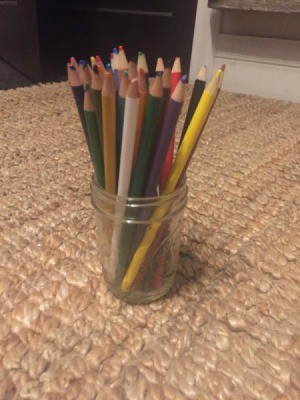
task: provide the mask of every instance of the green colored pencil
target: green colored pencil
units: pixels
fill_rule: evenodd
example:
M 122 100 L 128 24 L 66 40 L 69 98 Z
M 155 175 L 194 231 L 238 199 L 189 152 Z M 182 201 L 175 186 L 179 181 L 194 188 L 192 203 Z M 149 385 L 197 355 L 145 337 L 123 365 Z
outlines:
M 103 153 L 99 136 L 98 129 L 96 113 L 92 98 L 91 90 L 89 84 L 85 85 L 84 102 L 84 111 L 91 148 L 91 152 L 94 168 L 96 179 L 98 183 L 101 187 L 105 188 L 104 168 L 103 157 Z
M 161 74 L 159 72 L 150 88 L 146 106 L 146 113 L 140 146 L 130 188 L 130 197 L 139 197 L 142 195 L 152 154 L 156 136 L 163 93 L 162 80 Z
M 102 119 L 102 100 L 101 93 L 103 81 L 103 78 L 99 72 L 98 66 L 94 65 L 92 69 L 92 76 L 91 89 L 92 97 L 95 108 L 99 136 L 102 149 L 103 149 L 103 140 Z

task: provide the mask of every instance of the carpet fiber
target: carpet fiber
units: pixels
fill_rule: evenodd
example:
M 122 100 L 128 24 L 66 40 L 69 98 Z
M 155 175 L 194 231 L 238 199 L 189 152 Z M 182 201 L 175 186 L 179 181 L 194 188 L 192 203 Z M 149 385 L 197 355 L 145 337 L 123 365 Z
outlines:
M 188 172 L 189 198 L 185 216 L 179 269 L 174 290 L 164 299 L 146 306 L 127 305 L 108 292 L 99 266 L 95 235 L 94 215 L 90 200 L 91 165 L 73 100 L 67 82 L 6 91 L 0 94 L 1 131 L 0 274 L 0 399 L 77 400 L 208 399 L 233 399 L 295 400 L 300 398 L 300 310 L 299 306 L 300 206 L 300 105 L 243 95 L 221 93 Z

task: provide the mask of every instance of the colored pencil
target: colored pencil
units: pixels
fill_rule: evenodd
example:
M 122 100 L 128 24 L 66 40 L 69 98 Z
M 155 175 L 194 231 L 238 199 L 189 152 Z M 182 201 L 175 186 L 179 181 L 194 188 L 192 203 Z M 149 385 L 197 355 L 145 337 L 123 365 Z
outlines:
M 88 63 L 84 60 L 80 60 L 79 65 L 79 76 L 82 83 L 84 85 L 88 83 L 89 85 L 91 82 L 91 77 L 90 72 L 88 67 Z
M 163 190 L 162 195 L 171 193 L 175 190 L 183 175 L 187 166 L 187 162 L 190 158 L 191 152 L 195 150 L 194 145 L 205 123 L 214 104 L 219 88 L 220 81 L 222 77 L 223 71 L 218 70 L 211 82 L 207 86 L 199 103 L 180 147 L 171 171 Z M 135 252 L 122 282 L 121 287 L 121 291 L 127 291 L 131 286 L 138 273 L 144 259 L 155 238 L 157 233 L 161 226 L 161 223 L 155 222 L 164 216 L 168 208 L 165 204 L 156 208 L 152 216 L 154 222 L 148 227 L 138 248 Z
M 117 90 L 119 90 L 120 84 L 119 72 L 118 67 L 118 51 L 115 47 L 110 57 L 112 70 L 113 72 L 115 82 Z
M 86 123 L 83 107 L 84 103 L 84 91 L 83 86 L 79 77 L 73 64 L 69 63 L 68 65 L 67 63 L 67 69 L 68 79 L 72 92 L 80 119 L 85 137 L 86 141 L 87 142 L 90 154 L 91 154 L 91 146 L 89 141 L 89 137 L 87 128 Z
M 138 76 L 137 65 L 135 58 L 134 57 L 130 59 L 128 67 L 128 76 L 130 81 Z
M 206 83 L 206 68 L 205 66 L 201 67 L 201 68 L 195 81 L 193 89 L 186 116 L 179 143 L 179 147 L 180 146 L 189 124 L 203 93 Z
M 99 72 L 105 73 L 105 67 L 100 56 L 98 55 L 97 54 L 95 58 L 99 69 Z
M 175 129 L 182 107 L 184 99 L 187 80 L 187 76 L 184 75 L 172 95 L 168 104 L 163 122 L 162 129 L 157 142 L 149 174 L 146 181 L 146 186 L 142 196 L 147 197 L 151 197 L 156 195 L 156 190 L 164 163 L 165 158 L 170 144 L 170 142 L 174 135 Z
M 75 69 L 79 77 L 79 64 L 77 62 L 75 57 L 70 57 L 70 62 Z
M 161 72 L 163 73 L 165 69 L 163 60 L 160 56 L 157 60 L 155 72 L 158 73 L 156 72 Z
M 119 196 L 116 201 L 115 213 L 118 217 L 118 222 L 123 220 L 125 210 L 124 206 L 128 195 L 131 175 L 132 167 L 132 163 L 134 148 L 135 137 L 139 106 L 139 96 L 137 79 L 135 78 L 130 83 L 126 95 L 123 129 L 122 138 L 123 136 L 120 164 L 117 195 Z M 117 265 L 117 261 L 119 253 L 119 247 L 118 245 L 122 227 L 121 222 L 115 223 L 112 238 L 110 268 L 110 274 L 113 279 L 114 275 Z M 120 268 L 121 264 L 119 263 L 118 267 Z M 119 275 L 122 272 L 117 271 Z M 124 273 L 122 273 L 123 278 Z
M 145 73 L 147 84 L 149 87 L 149 71 L 145 54 L 143 52 L 139 51 L 138 53 L 137 68 L 137 69 L 139 73 L 140 69 L 143 69 Z
M 98 65 L 97 64 L 96 60 L 94 56 L 91 56 L 90 59 L 91 65 L 93 69 L 94 65 Z
M 130 178 L 132 169 L 132 163 L 134 148 L 135 136 L 138 116 L 139 104 L 139 99 L 138 82 L 136 78 L 130 82 L 126 94 L 126 98 L 124 114 L 124 118 L 122 139 L 122 146 L 120 164 L 120 168 L 118 184 L 118 196 L 127 196 L 129 191 Z
M 119 46 L 118 59 L 118 63 L 119 79 L 121 79 L 123 74 L 124 69 L 125 70 L 128 70 L 128 63 L 125 52 L 123 46 Z
M 103 142 L 102 121 L 102 101 L 101 92 L 103 84 L 103 81 L 102 74 L 99 73 L 99 70 L 97 64 L 94 64 L 93 68 L 92 69 L 92 73 L 91 90 L 93 101 L 95 108 L 98 128 L 99 136 L 102 150 L 103 152 Z
M 162 84 L 162 76 L 156 76 L 154 81 L 150 88 L 150 91 L 147 99 L 145 120 L 139 150 L 130 188 L 130 197 L 140 197 L 142 194 L 145 182 L 146 175 L 149 168 L 153 151 L 153 147 L 155 140 L 155 136 L 157 129 L 158 117 L 163 93 Z
M 126 95 L 128 88 L 129 85 L 128 72 L 126 69 L 124 72 L 123 70 L 123 75 L 121 81 L 120 89 L 118 93 L 117 100 L 117 140 L 116 144 L 117 148 L 117 174 L 119 170 L 120 157 L 121 153 L 122 141 L 123 123 L 124 119 L 124 112 L 126 99 Z
M 162 190 L 164 186 L 172 166 L 174 149 L 175 138 L 174 137 L 171 141 L 165 162 L 161 177 L 160 184 L 160 190 Z M 181 67 L 180 58 L 176 57 L 172 68 L 171 75 L 171 94 L 173 93 L 181 77 Z
M 133 169 L 135 169 L 136 162 L 141 140 L 142 131 L 144 123 L 148 93 L 148 87 L 144 70 L 142 69 L 141 68 L 138 74 L 138 85 L 140 98 L 139 107 L 137 126 L 136 130 L 135 141 L 133 161 Z
M 221 75 L 219 82 L 219 83 L 216 96 L 215 96 L 213 104 L 210 110 L 207 118 L 200 132 L 199 133 L 197 140 L 194 144 L 194 146 L 187 161 L 187 166 L 191 160 L 191 159 L 199 141 L 205 128 L 210 115 L 214 107 L 214 105 L 219 95 L 221 88 L 224 75 L 225 68 L 225 64 L 224 64 L 220 67 L 219 71 Z M 184 178 L 185 170 L 184 170 L 180 179 L 179 183 L 180 185 L 181 180 Z
M 172 94 L 181 78 L 181 66 L 180 57 L 176 57 L 174 61 L 174 62 L 171 73 L 172 89 L 171 87 Z
M 88 84 L 85 86 L 84 99 L 84 113 L 87 127 L 88 131 L 89 139 L 91 146 L 91 152 L 93 164 L 94 166 L 95 176 L 98 183 L 102 188 L 105 188 L 104 168 L 103 161 L 102 151 L 98 129 L 96 114 L 89 85 Z
M 116 194 L 116 99 L 116 95 L 112 76 L 110 71 L 106 71 L 105 73 L 102 91 L 102 113 L 103 135 L 103 151 L 104 157 L 105 179 L 105 186 L 107 191 L 112 194 Z
M 158 121 L 157 132 L 156 141 L 159 140 L 160 134 L 161 136 L 161 131 L 165 115 L 166 110 L 170 99 L 171 91 L 171 69 L 168 67 L 166 67 L 163 73 L 162 78 L 163 93 L 162 102 L 159 115 Z M 155 147 L 156 148 L 157 147 L 157 143 L 156 142 Z

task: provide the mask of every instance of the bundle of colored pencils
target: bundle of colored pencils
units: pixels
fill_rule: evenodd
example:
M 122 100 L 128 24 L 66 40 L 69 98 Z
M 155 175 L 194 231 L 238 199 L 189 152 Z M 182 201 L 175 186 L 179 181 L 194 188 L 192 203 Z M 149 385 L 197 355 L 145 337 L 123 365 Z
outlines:
M 165 65 L 162 59 L 158 57 L 154 78 L 150 80 L 145 54 L 139 51 L 137 59 L 132 58 L 128 63 L 123 46 L 112 50 L 109 63 L 105 66 L 99 56 L 91 57 L 90 63 L 84 60 L 77 61 L 73 56 L 67 66 L 68 78 L 79 114 L 94 168 L 94 175 L 98 184 L 109 193 L 124 197 L 150 197 L 173 192 L 181 182 L 220 90 L 225 65 L 221 67 L 210 82 L 206 85 L 206 68 L 202 67 L 195 82 L 176 156 L 174 158 L 174 139 L 177 122 L 183 105 L 187 81 L 187 76 L 181 74 L 180 58 L 176 57 L 173 66 L 170 62 Z M 155 234 L 152 229 L 151 238 L 146 230 L 141 243 L 129 262 L 129 266 L 118 279 L 122 290 L 126 291 L 132 286 L 140 267 L 137 261 L 146 257 L 144 253 L 153 242 Z M 114 232 L 112 241 L 116 244 L 120 237 L 120 232 Z M 159 217 L 165 210 L 159 209 L 155 211 Z

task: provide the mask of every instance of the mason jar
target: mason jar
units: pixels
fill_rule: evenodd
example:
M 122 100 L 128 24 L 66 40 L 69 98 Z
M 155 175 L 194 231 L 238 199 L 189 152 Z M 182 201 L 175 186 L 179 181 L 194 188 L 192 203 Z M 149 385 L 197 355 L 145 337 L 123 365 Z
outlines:
M 93 178 L 91 184 L 91 199 L 95 210 L 97 242 L 99 251 L 99 260 L 103 275 L 108 287 L 113 294 L 127 302 L 135 304 L 148 303 L 158 299 L 165 295 L 173 285 L 179 261 L 180 240 L 181 236 L 184 211 L 187 199 L 187 187 L 185 181 L 172 193 L 155 197 L 139 198 L 124 197 L 110 194 L 99 186 Z

